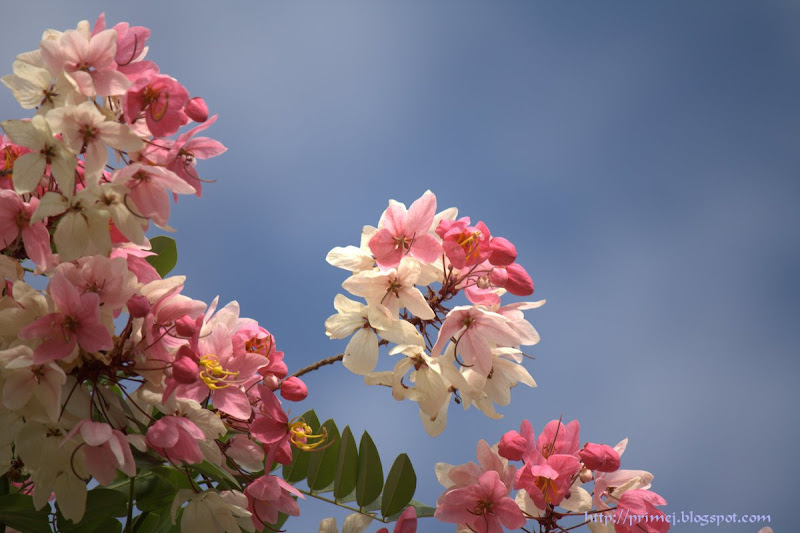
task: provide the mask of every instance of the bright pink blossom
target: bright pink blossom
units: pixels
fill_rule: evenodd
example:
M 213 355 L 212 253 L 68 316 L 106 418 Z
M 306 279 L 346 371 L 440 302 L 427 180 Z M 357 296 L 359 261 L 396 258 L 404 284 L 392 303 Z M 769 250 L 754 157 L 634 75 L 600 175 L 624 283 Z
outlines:
M 402 512 L 397 521 L 393 530 L 393 533 L 416 533 L 417 529 L 417 518 L 416 509 L 410 505 Z M 375 533 L 388 533 L 388 528 L 381 528 Z
M 134 85 L 124 94 L 123 107 L 126 119 L 131 124 L 137 121 L 143 112 L 147 127 L 152 134 L 157 137 L 167 137 L 177 132 L 179 128 L 189 121 L 184 109 L 189 100 L 188 91 L 175 79 L 166 75 L 158 74 L 149 78 L 145 77 L 138 79 Z
M 575 476 L 581 469 L 581 462 L 572 455 L 555 454 L 545 458 L 538 456 L 535 461 L 527 461 L 523 467 L 517 473 L 514 488 L 524 488 L 538 508 L 544 509 L 549 505 L 558 505 L 569 492 Z
M 434 516 L 440 521 L 459 524 L 465 524 L 477 533 L 503 533 L 503 527 L 514 530 L 526 524 L 526 519 L 514 500 L 508 496 L 509 492 L 496 471 L 489 471 L 484 473 L 478 478 L 477 483 L 462 487 L 449 489 L 439 499 Z
M 435 231 L 443 240 L 442 246 L 447 257 L 453 266 L 460 270 L 466 267 L 479 264 L 486 260 L 491 251 L 490 246 L 491 235 L 489 230 L 483 222 L 479 222 L 474 226 L 470 226 L 470 217 L 463 217 L 457 220 L 442 220 Z
M 114 173 L 112 180 L 118 183 L 122 183 L 130 189 L 129 195 L 138 211 L 138 215 L 151 219 L 158 225 L 163 227 L 167 225 L 170 209 L 168 190 L 175 194 L 191 194 L 195 192 L 194 188 L 179 177 L 173 172 L 163 167 L 148 165 L 136 162 L 122 168 Z
M 581 459 L 587 469 L 603 472 L 613 472 L 619 469 L 620 465 L 620 456 L 612 447 L 603 444 L 587 443 L 579 453 Z

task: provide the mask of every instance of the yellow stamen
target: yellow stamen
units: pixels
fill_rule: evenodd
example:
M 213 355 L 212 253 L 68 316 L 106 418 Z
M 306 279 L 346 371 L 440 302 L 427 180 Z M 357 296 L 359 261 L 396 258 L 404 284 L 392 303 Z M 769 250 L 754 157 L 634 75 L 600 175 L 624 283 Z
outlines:
M 477 242 L 481 235 L 481 231 L 476 231 L 471 233 L 462 233 L 457 237 L 456 241 L 464 250 L 468 261 L 472 256 L 478 252 L 478 242 Z
M 212 390 L 217 390 L 229 387 L 234 384 L 238 383 L 235 379 L 239 373 L 238 371 L 233 372 L 225 370 L 221 365 L 216 355 L 209 354 L 202 357 L 199 362 L 202 369 L 199 374 L 200 379 Z
M 313 430 L 302 418 L 298 418 L 289 423 L 289 431 L 291 435 L 290 442 L 303 451 L 309 451 L 314 450 L 321 451 L 334 443 L 332 441 L 325 444 L 328 436 L 326 428 L 321 428 L 321 434 L 313 434 Z M 309 442 L 309 439 L 317 441 L 315 442 Z

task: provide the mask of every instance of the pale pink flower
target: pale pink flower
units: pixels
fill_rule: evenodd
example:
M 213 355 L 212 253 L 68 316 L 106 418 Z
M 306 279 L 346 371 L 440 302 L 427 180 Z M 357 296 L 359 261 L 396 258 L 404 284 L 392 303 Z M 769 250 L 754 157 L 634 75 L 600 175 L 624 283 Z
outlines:
M 34 351 L 34 363 L 39 364 L 68 357 L 77 345 L 88 352 L 112 349 L 113 341 L 106 327 L 100 320 L 99 297 L 96 293 L 89 292 L 81 294 L 64 276 L 54 275 L 48 289 L 57 307 L 58 311 L 45 315 L 27 326 L 19 334 L 20 338 L 27 339 L 43 338 L 44 340 Z
M 162 227 L 167 226 L 170 208 L 168 191 L 177 194 L 191 194 L 195 192 L 194 188 L 179 177 L 173 172 L 163 167 L 147 165 L 140 163 L 133 163 L 116 171 L 111 178 L 114 183 L 122 183 L 130 189 L 129 196 L 138 210 L 140 216 L 150 218 L 158 225 Z
M 642 489 L 626 491 L 619 499 L 615 513 L 614 525 L 616 533 L 666 533 L 670 528 L 670 523 L 664 512 L 658 510 L 655 506 L 666 505 L 666 500 L 656 493 Z
M 444 322 L 441 327 L 436 343 L 431 351 L 433 356 L 440 355 L 446 343 L 455 337 L 457 344 L 457 354 L 462 356 L 465 364 L 471 366 L 473 370 L 483 376 L 488 376 L 491 371 L 493 358 L 492 348 L 496 346 L 505 346 L 509 347 L 518 346 L 521 340 L 518 334 L 508 326 L 507 319 L 501 315 L 480 308 L 469 306 L 460 306 L 454 308 L 448 313 Z
M 204 432 L 194 423 L 186 418 L 178 416 L 165 416 L 155 422 L 148 430 L 146 436 L 146 444 L 164 457 L 172 461 L 179 461 L 190 464 L 201 463 L 204 459 L 203 455 L 197 442 L 206 440 Z
M 439 499 L 434 516 L 440 521 L 459 524 L 465 524 L 477 533 L 503 533 L 503 527 L 510 529 L 516 529 L 525 525 L 526 519 L 514 500 L 508 496 L 509 492 L 496 471 L 488 471 L 480 475 L 476 483 L 463 487 L 448 489 Z
M 62 387 L 66 381 L 66 375 L 59 365 L 51 360 L 42 364 L 35 364 L 33 358 L 33 351 L 29 346 L 20 345 L 0 352 L 0 367 L 3 373 L 2 390 L 2 405 L 6 408 L 12 410 L 20 410 L 26 407 L 32 399 L 36 399 L 51 421 L 57 421 L 61 407 Z
M 436 196 L 430 191 L 426 191 L 423 196 L 417 199 L 407 211 L 404 204 L 392 201 L 381 217 L 378 225 L 379 231 L 369 240 L 369 246 L 381 268 L 389 268 L 398 265 L 405 255 L 410 255 L 427 263 L 433 262 L 442 255 L 442 247 L 430 233 L 436 210 Z
M 65 441 L 69 440 L 79 432 L 85 444 L 80 450 L 84 457 L 87 468 L 93 477 L 102 485 L 107 485 L 114 481 L 117 469 L 131 477 L 136 476 L 136 466 L 127 440 L 124 434 L 105 423 L 95 422 L 83 419 L 65 436 Z
M 0 251 L 12 245 L 21 236 L 27 256 L 38 266 L 43 266 L 50 261 L 52 255 L 50 247 L 50 235 L 45 224 L 41 222 L 31 224 L 31 218 L 39 204 L 39 199 L 35 197 L 31 198 L 29 203 L 24 202 L 16 192 L 4 188 L 0 193 Z
M 75 30 L 70 30 L 63 33 L 59 40 L 43 40 L 40 45 L 44 61 L 50 71 L 57 76 L 62 72 L 75 83 L 81 93 L 89 97 L 119 95 L 123 94 L 131 84 L 125 75 L 117 71 L 115 59 L 117 34 L 114 30 L 106 30 L 91 36 Z
M 248 509 L 252 514 L 252 520 L 256 529 L 261 530 L 268 524 L 275 523 L 278 519 L 278 514 L 282 512 L 290 516 L 300 516 L 300 510 L 296 500 L 292 495 L 304 499 L 304 495 L 291 485 L 277 476 L 265 475 L 258 478 L 248 485 L 245 491 L 248 501 Z

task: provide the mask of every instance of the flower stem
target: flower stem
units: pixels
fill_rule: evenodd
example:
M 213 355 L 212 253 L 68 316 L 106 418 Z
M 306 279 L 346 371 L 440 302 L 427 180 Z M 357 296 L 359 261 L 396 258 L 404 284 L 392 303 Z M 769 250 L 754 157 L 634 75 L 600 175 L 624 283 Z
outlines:
M 321 360 L 308 366 L 302 368 L 289 376 L 290 377 L 298 377 L 318 369 L 323 366 L 329 365 L 334 363 L 343 359 L 344 354 L 340 354 L 338 355 L 329 357 Z
M 343 504 L 322 496 L 306 490 L 298 488 L 299 492 L 312 497 L 318 499 L 345 509 L 362 515 L 367 516 L 383 523 L 390 523 L 390 521 L 362 511 L 359 509 L 349 506 Z
M 130 533 L 133 531 L 132 526 L 132 522 L 134 502 L 134 490 L 135 476 L 130 478 L 129 487 L 129 498 L 127 514 L 126 527 L 126 533 Z

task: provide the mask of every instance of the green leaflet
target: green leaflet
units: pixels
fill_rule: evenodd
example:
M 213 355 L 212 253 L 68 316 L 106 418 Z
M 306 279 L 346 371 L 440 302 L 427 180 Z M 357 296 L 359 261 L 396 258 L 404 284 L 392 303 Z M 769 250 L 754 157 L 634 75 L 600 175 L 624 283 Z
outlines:
M 359 457 L 359 462 L 356 489 L 356 501 L 360 507 L 365 507 L 376 500 L 381 493 L 383 486 L 383 472 L 380 458 L 376 447 L 372 439 L 366 431 L 365 431 L 361 439 L 358 453 Z
M 401 512 L 408 504 L 411 500 L 415 492 L 416 486 L 416 475 L 410 460 L 407 454 L 403 453 L 398 456 L 392 466 L 387 477 L 383 493 L 381 505 L 381 512 L 384 517 L 388 517 Z
M 166 236 L 157 236 L 150 239 L 152 251 L 158 255 L 153 256 L 149 256 L 145 259 L 155 268 L 159 275 L 163 278 L 174 268 L 177 262 L 177 248 L 175 240 Z
M 336 500 L 341 500 L 350 494 L 356 487 L 358 468 L 358 449 L 354 437 L 348 425 L 342 433 L 339 446 L 334 485 L 334 496 Z

